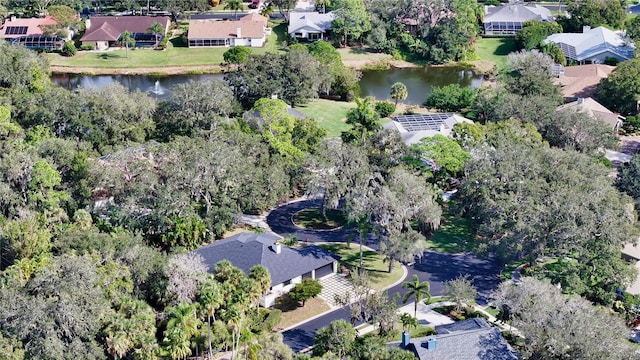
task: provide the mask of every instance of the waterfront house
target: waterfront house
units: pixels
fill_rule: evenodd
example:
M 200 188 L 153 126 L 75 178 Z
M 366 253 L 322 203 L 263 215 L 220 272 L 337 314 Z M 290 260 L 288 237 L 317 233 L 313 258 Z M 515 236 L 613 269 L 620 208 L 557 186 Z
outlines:
M 170 18 L 166 16 L 93 16 L 86 19 L 86 29 L 85 33 L 80 40 L 83 46 L 90 46 L 97 50 L 105 50 L 113 46 L 120 46 L 121 35 L 126 31 L 130 32 L 136 41 L 136 47 L 149 47 L 153 46 L 167 34 L 170 24 Z M 161 24 L 164 30 L 162 34 L 152 34 L 148 31 L 152 26 L 156 22 Z
M 266 36 L 271 35 L 271 28 L 268 27 L 267 18 L 256 13 L 250 13 L 237 20 L 195 19 L 189 20 L 188 41 L 188 47 L 228 47 L 232 46 L 263 47 L 266 41 Z

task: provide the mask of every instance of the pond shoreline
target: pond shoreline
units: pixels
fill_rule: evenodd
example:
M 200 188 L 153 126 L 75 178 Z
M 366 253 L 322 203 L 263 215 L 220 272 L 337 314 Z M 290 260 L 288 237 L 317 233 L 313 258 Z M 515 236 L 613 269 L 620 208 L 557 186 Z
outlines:
M 145 67 L 133 68 L 86 67 L 80 66 L 71 66 L 51 65 L 50 70 L 52 74 L 68 74 L 91 75 L 154 75 L 158 76 L 181 75 L 194 75 L 217 74 L 223 73 L 228 71 L 228 67 L 217 65 L 172 66 Z M 345 66 L 358 70 L 373 70 L 377 68 L 383 69 L 398 68 L 417 68 L 424 67 L 424 65 L 398 60 L 347 60 L 343 62 Z M 485 66 L 472 62 L 472 69 L 477 72 L 485 75 L 488 71 Z M 431 65 L 435 67 L 460 66 L 463 64 L 454 63 L 441 65 Z M 462 66 L 467 66 L 470 64 L 466 63 Z

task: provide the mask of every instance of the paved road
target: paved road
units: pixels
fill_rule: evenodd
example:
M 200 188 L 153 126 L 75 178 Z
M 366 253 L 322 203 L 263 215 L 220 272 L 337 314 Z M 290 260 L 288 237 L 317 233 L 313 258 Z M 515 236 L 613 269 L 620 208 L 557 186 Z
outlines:
M 454 279 L 460 275 L 469 274 L 480 293 L 487 293 L 496 288 L 499 282 L 500 265 L 491 259 L 480 259 L 470 254 L 448 254 L 426 251 L 421 261 L 409 266 L 407 279 L 411 279 L 415 273 L 423 281 L 429 281 L 431 286 L 431 295 L 437 296 L 442 294 L 445 281 Z M 329 232 L 315 232 L 298 228 L 291 221 L 291 216 L 296 212 L 307 207 L 318 206 L 321 202 L 312 200 L 306 200 L 297 202 L 286 204 L 272 211 L 267 218 L 267 222 L 273 231 L 283 236 L 292 234 L 302 240 L 307 239 L 311 242 L 327 241 L 336 242 L 344 242 L 352 230 L 345 229 Z M 319 329 L 338 319 L 349 320 L 349 311 L 345 308 L 340 308 L 293 329 L 283 332 L 284 342 L 297 352 L 312 345 L 315 333 Z M 390 297 L 399 294 L 401 298 L 406 292 L 400 284 L 388 290 Z

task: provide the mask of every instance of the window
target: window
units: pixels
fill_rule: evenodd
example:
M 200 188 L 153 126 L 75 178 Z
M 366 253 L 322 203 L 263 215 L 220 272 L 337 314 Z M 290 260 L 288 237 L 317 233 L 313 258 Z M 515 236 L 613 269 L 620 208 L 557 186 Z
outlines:
M 295 35 L 293 36 L 298 37 L 303 37 L 303 34 L 301 32 L 297 32 L 293 34 Z
M 291 279 L 288 280 L 283 283 L 284 286 L 290 285 L 291 283 Z
M 319 40 L 321 38 L 321 34 L 319 33 L 308 33 L 308 39 L 311 40 Z

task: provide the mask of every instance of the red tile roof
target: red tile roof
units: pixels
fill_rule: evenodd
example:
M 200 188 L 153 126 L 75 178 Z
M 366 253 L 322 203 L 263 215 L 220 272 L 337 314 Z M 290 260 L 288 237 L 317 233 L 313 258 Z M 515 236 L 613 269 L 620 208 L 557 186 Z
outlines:
M 4 24 L 0 28 L 0 38 L 10 39 L 30 35 L 41 35 L 44 33 L 41 27 L 49 25 L 55 25 L 59 23 L 51 16 L 47 16 L 43 18 L 27 18 L 23 19 L 15 18 L 10 18 L 6 20 Z M 14 27 L 26 27 L 25 31 L 21 31 L 20 33 L 16 34 L 7 34 L 7 30 Z
M 171 18 L 167 17 L 139 16 L 97 16 L 95 17 L 90 17 L 88 21 L 89 26 L 80 41 L 116 41 L 124 31 L 128 31 L 135 33 L 146 33 L 155 21 L 166 27 Z
M 555 81 L 562 86 L 562 93 L 564 97 L 573 98 L 585 98 L 593 96 L 600 81 L 608 76 L 615 68 L 614 66 L 599 64 L 591 64 L 587 65 L 569 66 L 564 68 L 564 73 Z

